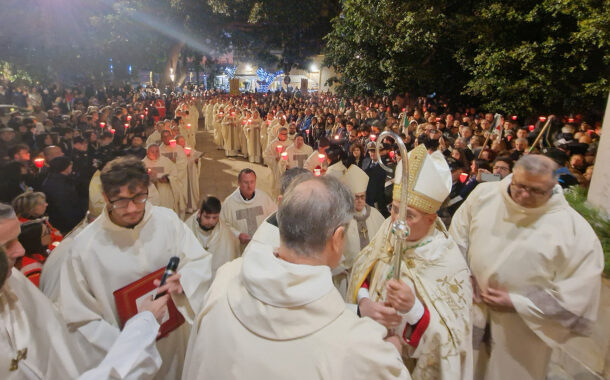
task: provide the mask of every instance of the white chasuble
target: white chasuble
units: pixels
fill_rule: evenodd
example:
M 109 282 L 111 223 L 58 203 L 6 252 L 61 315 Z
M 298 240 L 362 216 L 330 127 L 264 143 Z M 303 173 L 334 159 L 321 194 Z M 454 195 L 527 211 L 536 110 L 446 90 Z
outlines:
M 202 307 L 204 295 L 211 281 L 211 255 L 203 249 L 189 228 L 171 210 L 147 204 L 143 220 L 133 228 L 119 227 L 111 221 L 106 209 L 102 215 L 76 236 L 69 256 L 61 270 L 59 306 L 68 326 L 81 332 L 98 351 L 99 359 L 104 356 L 119 334 L 119 322 L 113 292 L 167 265 L 170 258 L 176 256 L 180 258 L 179 272 L 181 276 L 180 282 L 185 292 L 181 295 L 174 295 L 173 300 L 187 322 L 156 343 L 163 362 L 156 379 L 175 379 L 180 377 L 190 326 L 194 316 Z
M 368 318 L 359 318 L 349 310 L 332 284 L 330 269 L 326 266 L 296 265 L 277 258 L 269 246 L 252 243 L 243 256 L 221 267 L 207 297 L 205 308 L 195 322 L 192 331 L 183 376 L 183 380 L 214 379 L 232 380 L 253 379 L 284 379 L 304 380 L 319 379 L 329 380 L 354 379 L 411 379 L 397 351 L 390 343 L 384 342 L 385 329 Z
M 557 184 L 547 204 L 537 208 L 525 208 L 514 202 L 508 192 L 511 176 L 500 182 L 480 184 L 456 212 L 451 225 L 451 235 L 467 258 L 473 275 L 482 291 L 492 287 L 507 290 L 517 312 L 502 312 L 493 310 L 480 303 L 474 305 L 474 344 L 477 351 L 476 378 L 495 379 L 519 378 L 524 379 L 545 379 L 552 348 L 566 350 L 569 355 L 583 360 L 577 347 L 568 346 L 566 343 L 588 334 L 597 316 L 604 259 L 600 242 L 589 224 L 565 200 L 561 187 Z
M 245 201 L 241 194 L 238 188 L 223 201 L 220 219 L 230 227 L 236 237 L 241 233 L 248 234 L 251 238 L 258 227 L 264 220 L 267 216 L 277 210 L 277 206 L 265 192 L 257 188 L 253 198 Z
M 178 214 L 179 211 L 183 200 L 181 192 L 182 188 L 181 181 L 178 176 L 178 172 L 174 163 L 164 156 L 160 156 L 159 159 L 154 161 L 146 157 L 142 161 L 149 171 L 149 174 L 152 182 L 156 188 L 159 195 L 159 205 L 173 210 Z M 158 181 L 163 177 L 167 177 L 169 182 L 162 182 Z
M 313 149 L 309 145 L 303 144 L 302 148 L 298 148 L 293 144 L 286 149 L 288 155 L 287 160 L 287 169 L 298 167 L 299 168 L 304 168 L 305 163 L 310 156 L 313 152 Z

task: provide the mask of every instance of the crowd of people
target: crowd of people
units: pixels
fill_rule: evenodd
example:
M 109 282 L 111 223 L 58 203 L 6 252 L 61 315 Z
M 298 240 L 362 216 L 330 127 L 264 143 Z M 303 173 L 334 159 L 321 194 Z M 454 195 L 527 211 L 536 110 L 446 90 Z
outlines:
M 7 258 L 7 279 L 0 295 L 1 306 L 13 289 L 22 306 L 0 312 L 0 319 L 10 321 L 17 312 L 26 331 L 10 328 L 8 341 L 1 342 L 11 360 L 0 362 L 0 369 L 40 378 L 86 378 L 285 378 L 327 378 L 502 379 L 516 376 L 544 379 L 552 351 L 574 336 L 587 334 L 597 315 L 603 259 L 600 243 L 589 225 L 566 204 L 562 188 L 590 185 L 602 124 L 575 116 L 522 117 L 479 112 L 473 108 L 454 108 L 434 98 L 384 97 L 343 98 L 329 93 L 268 92 L 233 96 L 192 86 L 162 90 L 154 88 L 27 88 L 7 85 L 0 88 L 0 103 L 14 104 L 20 108 L 3 117 L 0 132 L 0 244 Z M 148 337 L 138 350 L 130 346 L 137 327 L 157 333 L 170 297 L 148 300 L 124 328 L 112 293 L 163 267 L 172 256 L 180 257 L 180 269 L 158 291 L 168 293 L 185 322 L 155 342 Z M 208 175 L 196 146 L 196 133 L 205 131 L 227 157 L 240 157 L 270 171 L 270 195 L 257 187 L 257 165 L 239 172 L 236 189 L 224 200 L 200 195 Z M 38 313 L 50 314 L 57 331 L 43 339 L 31 337 Z M 410 233 L 403 237 L 403 252 L 396 252 L 397 220 L 403 208 Z M 51 345 L 59 345 L 60 364 L 52 364 Z M 401 139 L 410 154 L 405 161 L 395 138 Z M 408 166 L 408 184 L 401 177 L 403 162 Z M 408 193 L 407 204 L 401 204 L 401 190 Z M 395 269 L 396 253 L 403 264 Z M 133 358 L 120 355 L 131 350 Z

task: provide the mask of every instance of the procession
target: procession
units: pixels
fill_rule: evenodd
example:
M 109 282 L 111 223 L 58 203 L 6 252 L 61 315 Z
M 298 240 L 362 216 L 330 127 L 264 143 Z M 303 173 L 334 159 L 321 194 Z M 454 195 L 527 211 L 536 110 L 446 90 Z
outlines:
M 358 0 L 322 7 L 323 12 L 286 3 L 311 18 L 301 31 L 270 31 L 277 39 L 264 40 L 270 55 L 281 55 L 270 47 L 285 46 L 277 71 L 251 67 L 257 56 L 238 39 L 284 18 L 299 22 L 275 9 L 229 1 L 166 5 L 186 24 L 174 28 L 122 10 L 123 0 L 89 20 L 91 31 L 115 17 L 133 17 L 134 25 L 112 24 L 142 44 L 140 29 L 161 34 L 166 66 L 127 66 L 118 57 L 130 49 L 105 36 L 116 58 L 87 68 L 87 48 L 81 48 L 83 61 L 72 66 L 49 59 L 39 75 L 31 55 L 25 64 L 4 48 L 0 61 L 0 371 L 1 379 L 185 379 L 466 379 L 601 379 L 610 377 L 610 297 L 608 163 L 610 156 L 608 89 L 590 99 L 574 90 L 561 102 L 535 103 L 536 86 L 525 89 L 523 97 L 472 95 L 466 82 L 458 96 L 441 76 L 428 85 L 425 72 L 392 70 L 390 58 L 377 59 L 362 49 L 346 64 L 337 49 L 368 26 L 347 29 L 350 20 L 371 20 Z M 195 41 L 199 25 L 222 30 L 218 41 L 208 37 L 207 45 L 230 39 L 230 52 L 196 53 L 205 44 Z M 312 64 L 287 63 L 292 37 L 306 50 L 308 37 L 319 45 Z M 403 25 L 409 14 L 400 4 L 386 9 L 383 0 L 378 11 L 396 10 L 405 19 L 385 18 L 414 32 L 421 26 Z M 375 69 L 354 68 L 365 61 L 391 73 L 382 84 Z M 77 30 L 78 24 L 44 26 L 55 33 Z M 152 60 L 153 49 L 128 52 Z M 8 38 L 37 39 L 17 32 Z M 479 75 L 470 65 L 459 72 Z M 76 12 L 84 10 L 72 4 L 60 4 Z M 235 21 L 247 14 L 248 26 Z M 311 24 L 325 32 L 312 35 Z

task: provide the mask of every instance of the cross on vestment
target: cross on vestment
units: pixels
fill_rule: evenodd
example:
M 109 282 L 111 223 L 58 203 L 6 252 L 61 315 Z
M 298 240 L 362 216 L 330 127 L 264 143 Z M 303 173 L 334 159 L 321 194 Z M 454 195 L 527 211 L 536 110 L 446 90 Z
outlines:
M 302 168 L 304 167 L 304 162 L 307 160 L 308 156 L 309 155 L 303 154 L 294 154 L 293 157 L 293 161 L 297 161 L 298 163 L 297 167 Z
M 152 173 L 153 178 L 157 179 L 161 178 L 163 173 L 165 172 L 164 167 L 153 167 L 149 168 L 151 175 Z
M 257 206 L 255 207 L 247 208 L 236 211 L 236 220 L 246 220 L 247 228 L 247 232 L 249 236 L 253 236 L 258 226 L 256 218 L 260 215 L 263 215 L 263 206 Z
M 370 206 L 366 205 L 364 211 L 365 211 L 364 215 L 355 215 L 354 218 L 357 223 L 357 229 L 359 234 L 360 244 L 360 249 L 362 249 L 368 245 L 369 243 L 368 229 L 366 223 L 366 221 L 371 214 L 370 210 Z
M 27 347 L 25 348 L 17 351 L 17 355 L 16 358 L 11 360 L 11 364 L 9 370 L 10 371 L 16 371 L 19 367 L 19 361 L 27 359 L 27 351 L 28 351 Z

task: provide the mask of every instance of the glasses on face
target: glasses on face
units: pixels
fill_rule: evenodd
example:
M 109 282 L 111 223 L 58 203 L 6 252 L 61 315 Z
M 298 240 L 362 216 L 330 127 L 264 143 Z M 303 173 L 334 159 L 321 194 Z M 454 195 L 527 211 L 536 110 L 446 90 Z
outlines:
M 552 189 L 542 189 L 521 184 L 517 183 L 515 183 L 513 179 L 510 185 L 512 188 L 521 192 L 524 191 L 533 196 L 542 196 L 546 195 L 553 190 Z
M 360 195 L 356 195 L 354 196 L 355 200 L 365 200 L 366 195 L 364 194 Z
M 507 172 L 511 171 L 509 167 L 499 166 L 495 166 L 494 165 L 493 170 L 501 170 Z
M 110 202 L 112 209 L 117 209 L 124 208 L 128 207 L 129 203 L 132 202 L 136 205 L 140 205 L 145 203 L 147 200 L 148 196 L 148 192 L 144 193 L 137 194 L 133 197 L 129 198 L 121 198 Z

